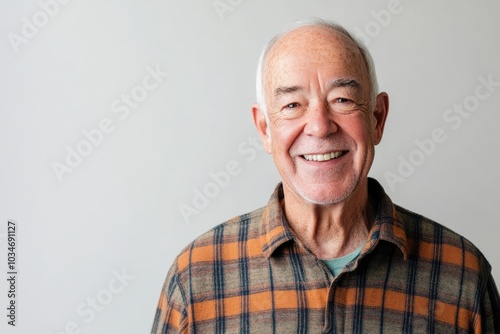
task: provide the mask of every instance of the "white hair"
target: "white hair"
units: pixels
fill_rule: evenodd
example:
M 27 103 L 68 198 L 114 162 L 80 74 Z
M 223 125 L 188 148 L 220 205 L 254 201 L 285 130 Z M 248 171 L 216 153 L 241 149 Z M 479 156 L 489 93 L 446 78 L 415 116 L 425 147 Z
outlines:
M 324 27 L 340 34 L 346 37 L 356 45 L 360 52 L 364 61 L 369 74 L 369 79 L 371 87 L 370 100 L 373 106 L 378 92 L 378 84 L 373 60 L 366 46 L 357 38 L 350 33 L 342 26 L 332 21 L 329 21 L 317 18 L 296 22 L 290 27 L 279 33 L 269 40 L 269 41 L 265 46 L 260 56 L 257 68 L 256 81 L 256 98 L 261 110 L 267 118 L 267 107 L 265 99 L 264 84 L 264 69 L 268 54 L 274 45 L 286 34 L 294 30 L 302 27 L 311 26 Z

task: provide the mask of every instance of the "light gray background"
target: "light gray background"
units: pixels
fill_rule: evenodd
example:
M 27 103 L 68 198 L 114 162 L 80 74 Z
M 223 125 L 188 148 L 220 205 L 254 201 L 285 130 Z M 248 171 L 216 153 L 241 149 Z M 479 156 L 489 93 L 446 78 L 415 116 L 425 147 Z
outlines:
M 18 327 L 8 327 L 2 310 L 0 328 L 7 328 L 9 333 L 64 333 L 65 326 L 76 326 L 83 333 L 146 333 L 150 328 L 165 275 L 177 253 L 197 235 L 233 216 L 264 205 L 279 179 L 270 157 L 248 144 L 256 136 L 249 109 L 254 100 L 254 72 L 260 50 L 269 37 L 295 20 L 317 16 L 336 20 L 354 31 L 370 32 L 369 46 L 375 61 L 381 89 L 389 93 L 391 105 L 383 143 L 378 146 L 371 174 L 381 182 L 395 202 L 450 227 L 475 243 L 491 262 L 495 279 L 500 282 L 499 233 L 500 144 L 498 139 L 500 86 L 455 129 L 442 118 L 448 109 L 472 99 L 480 77 L 500 82 L 499 1 L 399 1 L 398 12 L 379 24 L 376 13 L 389 10 L 395 1 L 257 1 L 243 0 L 173 1 L 73 0 L 59 6 L 59 11 L 16 52 L 8 38 L 9 33 L 22 34 L 23 18 L 44 20 L 38 0 L 0 2 L 0 66 L 1 70 L 0 127 L 0 268 L 6 268 L 6 220 L 13 219 L 18 223 Z M 81 131 L 94 129 L 107 117 L 115 127 L 71 173 L 65 173 L 60 183 L 52 167 L 53 161 L 64 163 L 67 145 L 74 149 L 85 138 Z M 391 189 L 384 174 L 389 171 L 397 174 L 400 156 L 407 159 L 419 148 L 414 141 L 428 139 L 435 128 L 442 128 L 447 138 L 402 182 Z M 230 177 L 230 183 L 209 201 L 208 205 L 186 221 L 179 212 L 180 205 L 193 205 L 196 189 L 201 190 L 211 182 L 210 172 L 222 171 L 232 159 L 238 163 L 240 173 Z M 141 84 L 148 67 L 170 73 L 124 120 L 111 110 L 112 102 Z M 95 297 L 106 303 L 93 319 L 77 310 Z M 113 293 L 108 285 L 118 271 L 129 276 L 125 287 L 115 282 Z M 7 304 L 5 279 L 0 282 L 1 305 Z M 226 12 L 218 13 L 213 4 L 226 4 Z

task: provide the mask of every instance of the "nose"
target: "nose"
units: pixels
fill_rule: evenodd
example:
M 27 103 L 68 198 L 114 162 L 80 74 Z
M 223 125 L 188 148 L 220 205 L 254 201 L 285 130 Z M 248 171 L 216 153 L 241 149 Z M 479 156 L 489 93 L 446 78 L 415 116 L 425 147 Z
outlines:
M 313 136 L 320 138 L 324 138 L 337 131 L 338 130 L 338 126 L 334 121 L 328 107 L 327 103 L 318 103 L 310 108 L 307 112 L 307 116 L 306 123 L 304 129 L 304 133 L 308 135 Z

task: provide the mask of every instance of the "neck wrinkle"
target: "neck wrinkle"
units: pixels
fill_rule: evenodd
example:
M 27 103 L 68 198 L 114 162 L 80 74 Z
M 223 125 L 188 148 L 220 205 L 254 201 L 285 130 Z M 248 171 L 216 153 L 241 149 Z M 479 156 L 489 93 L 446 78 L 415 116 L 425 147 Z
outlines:
M 365 186 L 354 193 L 341 203 L 329 205 L 320 205 L 308 202 L 288 190 L 284 189 L 285 196 L 281 202 L 284 214 L 292 231 L 301 244 L 321 259 L 330 259 L 344 256 L 354 251 L 366 242 L 375 217 L 375 207 L 369 197 L 367 182 Z

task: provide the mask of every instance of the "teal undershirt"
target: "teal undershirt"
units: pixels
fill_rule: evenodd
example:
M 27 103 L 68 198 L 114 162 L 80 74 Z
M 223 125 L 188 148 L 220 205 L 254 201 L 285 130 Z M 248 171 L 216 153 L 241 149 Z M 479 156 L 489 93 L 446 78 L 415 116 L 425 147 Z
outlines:
M 343 269 L 346 265 L 359 255 L 361 251 L 365 245 L 364 244 L 361 246 L 353 252 L 349 254 L 339 258 L 337 258 L 330 260 L 321 260 L 330 270 L 334 276 L 337 276 Z

